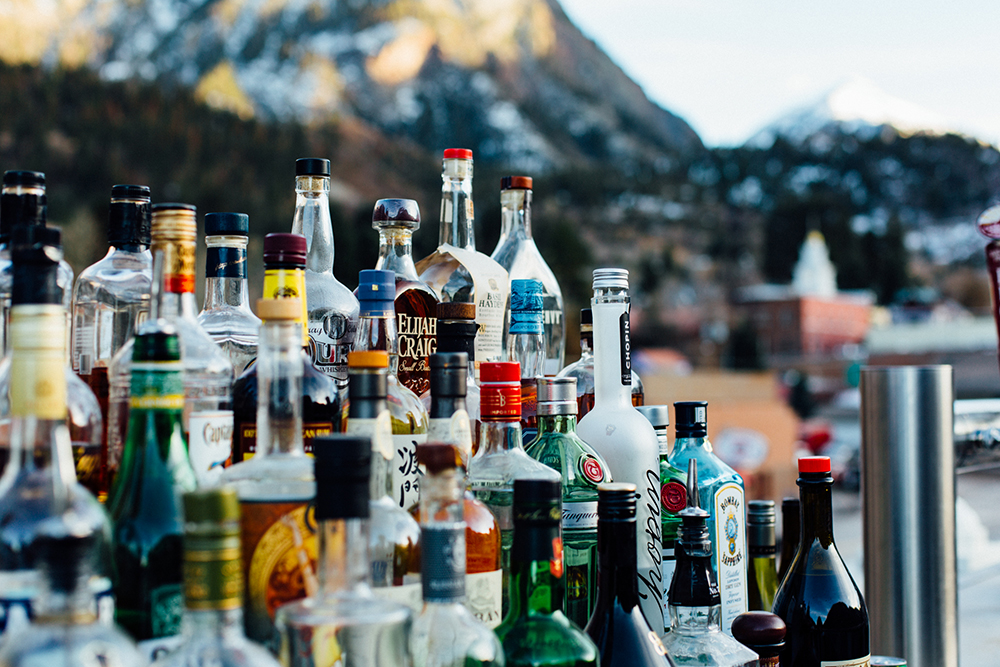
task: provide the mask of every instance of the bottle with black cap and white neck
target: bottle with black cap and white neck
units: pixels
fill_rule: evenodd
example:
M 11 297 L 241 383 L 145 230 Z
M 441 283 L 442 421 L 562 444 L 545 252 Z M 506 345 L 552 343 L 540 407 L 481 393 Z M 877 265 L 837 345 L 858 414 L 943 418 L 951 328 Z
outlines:
M 478 326 L 475 320 L 475 305 L 470 303 L 447 302 L 438 304 L 436 313 L 437 325 L 437 352 L 448 353 L 462 352 L 466 354 L 468 367 L 466 376 L 465 409 L 468 415 L 472 441 L 472 455 L 478 450 L 480 423 L 480 389 L 476 380 L 475 343 Z M 421 394 L 421 400 L 430 412 L 432 400 L 431 391 Z
M 357 298 L 334 275 L 334 240 L 329 198 L 330 186 L 330 161 L 322 158 L 301 158 L 296 161 L 296 205 L 291 232 L 303 235 L 307 240 L 306 281 L 306 299 L 308 312 L 307 328 L 310 339 L 310 355 L 318 369 L 337 380 L 339 388 L 344 389 L 348 383 L 347 356 L 351 349 L 358 322 L 359 306 Z
M 205 214 L 206 270 L 205 298 L 202 310 L 196 318 L 199 324 L 227 354 L 232 362 L 237 378 L 256 357 L 260 319 L 251 311 L 247 286 L 247 249 L 249 229 L 249 217 L 243 213 L 224 212 Z
M 370 581 L 369 541 L 371 442 L 369 438 L 334 434 L 317 439 L 314 462 L 316 493 L 314 504 L 316 528 L 319 537 L 318 590 L 307 598 L 279 607 L 275 621 L 281 635 L 281 662 L 298 667 L 395 667 L 412 664 L 408 645 L 413 613 L 404 605 L 372 595 Z

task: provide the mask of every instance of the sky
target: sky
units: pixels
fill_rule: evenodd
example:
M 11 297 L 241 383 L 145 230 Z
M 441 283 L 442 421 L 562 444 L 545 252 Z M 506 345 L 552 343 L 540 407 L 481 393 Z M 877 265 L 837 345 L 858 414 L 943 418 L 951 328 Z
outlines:
M 988 141 L 1000 143 L 1000 3 L 993 0 L 838 0 L 831 2 L 805 0 L 561 0 L 561 5 L 574 23 L 601 47 L 658 104 L 687 120 L 709 146 L 738 144 L 769 123 L 796 108 L 816 102 L 842 82 L 858 75 L 871 81 L 883 91 L 947 118 L 955 129 Z

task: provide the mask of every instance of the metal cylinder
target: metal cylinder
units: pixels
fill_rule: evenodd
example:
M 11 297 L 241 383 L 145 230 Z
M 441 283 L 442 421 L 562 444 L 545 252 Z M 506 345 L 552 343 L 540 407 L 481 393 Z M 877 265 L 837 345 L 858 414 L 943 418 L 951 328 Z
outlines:
M 865 595 L 871 623 L 871 653 L 903 656 L 910 667 L 958 667 L 954 441 L 953 437 L 953 374 L 951 365 L 932 366 L 866 367 L 861 370 L 862 487 L 864 512 L 864 553 Z

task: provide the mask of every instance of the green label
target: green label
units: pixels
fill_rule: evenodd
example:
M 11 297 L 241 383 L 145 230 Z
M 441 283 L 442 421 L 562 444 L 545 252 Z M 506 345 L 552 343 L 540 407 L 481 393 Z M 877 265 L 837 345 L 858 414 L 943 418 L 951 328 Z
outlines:
M 242 606 L 243 580 L 240 546 L 235 546 L 213 550 L 189 550 L 185 551 L 184 574 L 184 590 L 186 607 L 193 610 L 216 609 L 234 609 Z
M 151 622 L 153 637 L 169 636 L 179 634 L 181 627 L 181 622 L 183 614 L 183 595 L 181 583 L 159 586 L 151 591 Z
M 182 368 L 180 362 L 143 362 L 133 364 L 131 379 L 131 399 L 132 407 L 143 409 L 183 409 L 184 390 Z

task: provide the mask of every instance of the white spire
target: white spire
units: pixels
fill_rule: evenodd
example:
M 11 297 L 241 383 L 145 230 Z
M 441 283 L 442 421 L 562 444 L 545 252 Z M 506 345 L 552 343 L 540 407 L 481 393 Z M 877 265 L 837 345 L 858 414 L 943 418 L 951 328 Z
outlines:
M 831 297 L 837 294 L 836 278 L 836 269 L 830 260 L 828 250 L 823 236 L 819 231 L 813 230 L 807 236 L 801 248 L 799 259 L 794 269 L 792 286 L 795 293 L 801 296 L 816 296 Z

